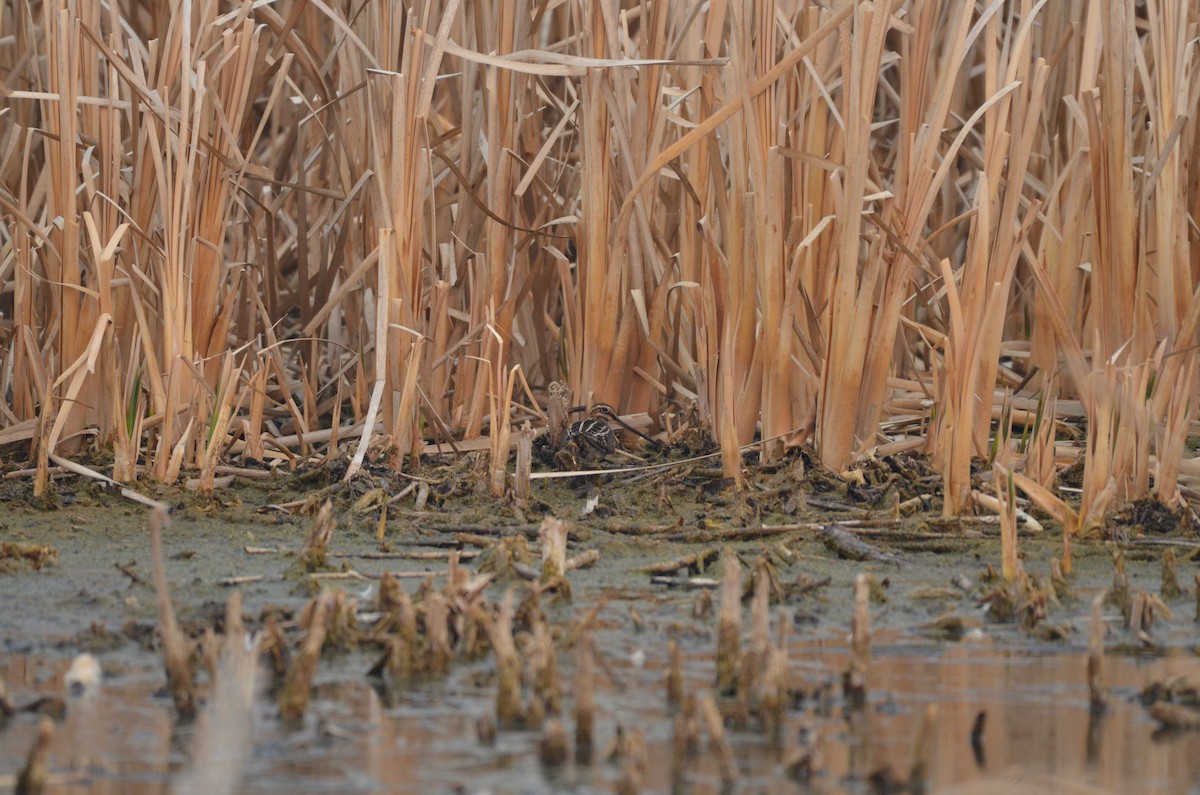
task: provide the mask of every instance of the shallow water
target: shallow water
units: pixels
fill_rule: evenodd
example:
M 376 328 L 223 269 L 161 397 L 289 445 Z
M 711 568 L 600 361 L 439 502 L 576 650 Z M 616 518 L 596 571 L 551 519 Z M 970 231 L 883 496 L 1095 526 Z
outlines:
M 1091 717 L 1083 664 L 1091 598 L 1113 581 L 1111 552 L 1099 543 L 1078 543 L 1071 596 L 1050 605 L 1049 622 L 1067 629 L 1067 641 L 1043 643 L 1011 626 L 987 623 L 977 600 L 948 587 L 953 576 L 979 578 L 984 567 L 999 560 L 999 540 L 980 531 L 901 548 L 903 566 L 840 560 L 809 533 L 797 532 L 764 540 L 687 542 L 615 532 L 598 520 L 573 522 L 570 555 L 586 549 L 603 553 L 596 567 L 570 572 L 574 605 L 546 604 L 554 628 L 570 627 L 602 598 L 607 603 L 593 626 L 599 660 L 595 762 L 548 770 L 539 762 L 537 731 L 501 731 L 492 746 L 477 741 L 476 720 L 495 711 L 491 658 L 452 665 L 449 676 L 401 688 L 377 688 L 365 675 L 378 652 L 323 656 L 313 705 L 300 727 L 283 726 L 268 695 L 258 699 L 237 792 L 258 793 L 612 793 L 621 767 L 604 759 L 618 726 L 645 731 L 648 753 L 647 793 L 723 794 L 716 757 L 706 748 L 672 773 L 673 717 L 665 702 L 666 638 L 675 638 L 684 654 L 689 691 L 712 688 L 715 619 L 693 617 L 696 593 L 653 584 L 639 566 L 730 543 L 748 562 L 787 549 L 780 580 L 827 580 L 829 584 L 772 607 L 773 622 L 790 621 L 789 684 L 809 695 L 790 710 L 782 747 L 775 747 L 757 730 L 730 730 L 739 770 L 735 793 L 868 793 L 870 775 L 888 766 L 903 778 L 910 770 L 914 735 L 929 705 L 938 707 L 927 778 L 932 792 L 1200 794 L 1200 732 L 1162 733 L 1135 697 L 1145 684 L 1175 675 L 1200 676 L 1192 595 L 1170 600 L 1176 616 L 1156 622 L 1151 633 L 1168 651 L 1155 655 L 1107 655 L 1110 708 L 1099 720 Z M 176 724 L 157 656 L 127 639 L 121 628 L 130 624 L 139 638 L 156 620 L 144 514 L 97 500 L 57 513 L 13 508 L 6 517 L 5 537 L 55 545 L 59 564 L 37 572 L 18 569 L 0 577 L 0 674 L 18 705 L 46 695 L 63 695 L 68 707 L 51 749 L 51 793 L 163 794 L 178 785 L 200 727 Z M 263 577 L 242 585 L 246 616 L 259 616 L 270 604 L 297 612 L 314 587 L 293 569 L 309 520 L 258 514 L 254 505 L 279 499 L 243 493 L 243 508 L 177 507 L 164 541 L 174 601 L 182 619 L 208 623 L 231 592 L 221 582 L 230 575 Z M 874 635 L 867 709 L 847 717 L 841 695 L 854 575 L 863 570 L 888 583 L 886 604 L 871 606 Z M 380 549 L 375 518 L 342 516 L 331 549 L 336 561 L 374 578 L 384 571 L 445 573 L 446 561 L 370 558 Z M 399 549 L 453 538 L 453 517 L 426 514 L 389 517 L 388 539 Z M 37 719 L 23 713 L 0 729 L 0 793 L 10 786 L 34 738 Z M 106 676 L 99 692 L 82 698 L 64 695 L 62 677 L 76 651 L 96 643 Z M 959 643 L 924 639 L 919 626 L 947 610 L 983 624 L 982 631 Z M 819 737 L 821 773 L 805 786 L 788 778 L 781 762 L 804 737 Z M 1128 576 L 1131 591 L 1158 592 L 1162 551 L 1130 549 Z M 1020 541 L 1029 569 L 1043 575 L 1060 548 L 1051 534 Z M 1114 609 L 1106 609 L 1109 646 L 1135 643 Z M 571 709 L 572 654 L 561 652 L 568 736 L 574 731 Z M 360 597 L 365 610 L 375 600 L 366 582 L 334 583 Z M 969 742 L 979 712 L 987 714 L 979 757 Z M 1195 565 L 1180 559 L 1178 578 L 1190 587 Z M 251 555 L 249 545 L 279 551 Z
M 1044 792 L 1189 793 L 1200 775 L 1200 732 L 1161 733 L 1134 696 L 1147 683 L 1176 675 L 1200 675 L 1200 664 L 1190 652 L 1178 651 L 1154 659 L 1109 655 L 1110 707 L 1102 718 L 1090 718 L 1082 650 L 1014 650 L 988 640 L 950 644 L 876 641 L 869 674 L 870 699 L 867 709 L 847 721 L 835 686 L 832 711 L 823 717 L 815 697 L 790 713 L 786 744 L 794 747 L 803 726 L 821 737 L 825 769 L 807 792 L 868 792 L 867 776 L 884 766 L 907 772 L 916 728 L 928 704 L 938 709 L 929 782 L 936 792 Z M 448 679 L 403 690 L 376 690 L 361 676 L 327 674 L 302 727 L 283 728 L 269 702 L 260 698 L 239 793 L 495 793 L 612 792 L 619 768 L 602 760 L 548 770 L 537 760 L 537 732 L 500 732 L 494 747 L 478 743 L 474 721 L 493 710 L 492 688 L 472 685 L 481 663 L 456 669 Z M 100 691 L 79 698 L 64 694 L 61 678 L 68 661 L 11 655 L 0 669 L 14 700 L 23 704 L 37 695 L 61 694 L 69 703 L 52 748 L 52 793 L 164 793 L 184 765 L 195 727 L 175 728 L 169 702 L 154 693 L 162 684 L 157 667 L 108 666 Z M 599 677 L 597 749 L 610 743 L 617 724 L 644 729 L 651 762 L 645 792 L 721 793 L 716 761 L 704 751 L 679 778 L 671 774 L 672 721 L 665 704 L 661 655 L 638 644 L 651 638 L 624 634 L 624 643 L 607 646 L 611 678 Z M 780 763 L 783 750 L 772 748 L 760 733 L 734 731 L 731 736 L 741 775 L 734 793 L 790 793 L 807 791 L 786 777 Z M 839 680 L 848 656 L 840 641 L 795 641 L 791 647 L 792 682 L 808 693 Z M 34 736 L 37 720 L 23 714 L 0 732 L 0 775 L 16 773 Z M 689 686 L 703 687 L 710 681 L 704 646 L 689 653 Z M 988 713 L 979 759 L 968 740 L 979 711 Z

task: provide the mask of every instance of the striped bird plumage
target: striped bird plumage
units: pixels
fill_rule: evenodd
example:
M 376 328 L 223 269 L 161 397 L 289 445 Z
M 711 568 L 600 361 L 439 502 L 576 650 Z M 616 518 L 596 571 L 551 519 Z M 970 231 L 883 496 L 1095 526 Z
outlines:
M 616 436 L 607 419 L 616 415 L 612 407 L 606 404 L 597 404 L 591 408 L 589 417 L 570 423 L 566 429 L 565 440 L 567 444 L 574 442 L 576 447 L 583 451 L 587 449 L 596 451 L 605 456 L 615 451 L 618 445 Z

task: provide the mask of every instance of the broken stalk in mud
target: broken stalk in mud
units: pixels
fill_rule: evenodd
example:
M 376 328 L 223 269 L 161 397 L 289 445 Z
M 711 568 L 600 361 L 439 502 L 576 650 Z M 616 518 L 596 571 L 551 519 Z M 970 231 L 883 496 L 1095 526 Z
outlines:
M 49 757 L 49 749 L 55 734 L 54 720 L 43 716 L 38 724 L 37 735 L 27 757 L 26 763 L 17 776 L 13 795 L 41 795 L 44 791 L 48 778 L 47 762 Z
M 585 631 L 578 641 L 576 647 L 576 659 L 574 689 L 575 705 L 575 751 L 577 761 L 582 764 L 590 763 L 594 746 L 595 688 L 595 655 L 594 643 L 590 632 Z
M 541 763 L 548 767 L 558 767 L 565 763 L 570 755 L 566 730 L 561 720 L 557 718 L 552 718 L 547 721 L 538 744 L 538 752 Z
M 858 709 L 865 706 L 867 690 L 867 674 L 870 658 L 870 622 L 869 609 L 870 587 L 868 576 L 862 572 L 855 576 L 854 587 L 854 612 L 852 624 L 851 657 L 849 667 L 844 677 L 844 694 L 851 708 Z
M 669 707 L 677 707 L 683 702 L 684 694 L 684 677 L 682 655 L 676 639 L 668 639 L 668 671 L 666 679 L 667 703 Z
M 741 604 L 742 589 L 741 580 L 741 566 L 736 553 L 731 547 L 727 547 L 722 554 L 723 567 L 718 618 L 716 662 L 716 685 L 718 692 L 725 693 L 733 692 L 737 684 L 740 660 Z
M 514 495 L 517 500 L 522 502 L 529 499 L 531 491 L 532 449 L 535 433 L 528 420 L 518 429 L 517 438 L 514 489 Z
M 328 564 L 328 548 L 336 523 L 333 514 L 332 501 L 326 500 L 322 505 L 317 514 L 299 558 L 299 562 L 304 573 L 312 573 L 326 568 Z
M 925 792 L 927 787 L 927 777 L 930 764 L 930 756 L 935 740 L 935 733 L 938 710 L 936 704 L 930 704 L 926 708 L 918 728 L 914 741 L 908 783 L 908 792 L 917 795 Z
M 713 696 L 710 692 L 703 692 L 699 698 L 699 707 L 701 716 L 710 738 L 710 747 L 717 757 L 722 784 L 726 787 L 731 787 L 738 777 L 736 759 L 726 734 L 723 719 Z
M 1181 595 L 1182 590 L 1178 582 L 1176 560 L 1176 551 L 1169 547 L 1164 553 L 1162 565 L 1160 592 L 1161 597 L 1165 600 L 1175 599 Z
M 562 521 L 554 517 L 548 517 L 542 523 L 538 532 L 538 536 L 542 554 L 542 563 L 539 583 L 545 589 L 556 588 L 560 594 L 569 599 L 570 591 L 565 575 L 567 570 L 566 549 L 569 530 Z
M 179 628 L 170 598 L 162 547 L 162 535 L 167 519 L 165 510 L 156 507 L 151 513 L 151 549 L 159 622 L 159 631 L 165 668 L 172 697 L 179 717 L 185 721 L 194 718 L 196 710 L 190 648 Z
M 497 723 L 503 727 L 519 726 L 523 719 L 520 694 L 521 671 L 520 662 L 513 637 L 514 591 L 510 587 L 504 594 L 498 615 L 488 625 L 488 631 L 496 659 L 497 683 L 495 710 Z
M 1089 647 L 1086 668 L 1091 710 L 1094 715 L 1104 711 L 1107 701 L 1104 671 L 1105 667 L 1104 646 L 1105 625 L 1103 621 L 1102 610 L 1106 594 L 1102 592 L 1093 599 L 1091 607 L 1089 638 Z
M 325 639 L 330 610 L 334 601 L 333 592 L 324 589 L 311 603 L 312 608 L 306 637 L 287 674 L 277 699 L 281 719 L 286 722 L 294 722 L 301 719 L 309 704 L 312 683 Z
M 615 787 L 616 795 L 638 795 L 642 790 L 645 776 L 648 766 L 648 753 L 646 748 L 644 731 L 639 728 L 629 732 L 624 744 L 622 771 Z

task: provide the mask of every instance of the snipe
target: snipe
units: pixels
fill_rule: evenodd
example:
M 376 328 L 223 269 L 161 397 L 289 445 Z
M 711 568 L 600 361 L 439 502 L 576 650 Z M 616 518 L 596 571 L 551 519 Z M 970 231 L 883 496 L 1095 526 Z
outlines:
M 569 469 L 578 468 L 579 461 L 593 457 L 602 458 L 616 451 L 620 445 L 610 422 L 644 439 L 654 447 L 658 447 L 658 442 L 625 422 L 611 405 L 604 403 L 597 403 L 592 406 L 587 417 L 570 423 L 565 430 L 563 447 L 555 457 L 560 468 Z M 584 405 L 570 408 L 570 413 L 588 410 Z

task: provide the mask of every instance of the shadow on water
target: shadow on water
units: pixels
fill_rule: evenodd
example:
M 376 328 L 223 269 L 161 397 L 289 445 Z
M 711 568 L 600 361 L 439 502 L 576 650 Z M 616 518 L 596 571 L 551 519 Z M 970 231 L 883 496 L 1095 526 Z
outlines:
M 928 777 L 931 791 L 951 793 L 1188 793 L 1200 775 L 1200 732 L 1161 733 L 1136 698 L 1144 685 L 1176 676 L 1200 677 L 1200 664 L 1192 653 L 1180 650 L 1156 657 L 1108 656 L 1109 708 L 1101 718 L 1090 715 L 1082 650 L 1019 651 L 986 641 L 942 645 L 905 643 L 905 638 L 880 635 L 872 652 L 867 709 L 851 716 L 843 715 L 839 681 L 849 654 L 843 642 L 796 640 L 790 647 L 791 679 L 803 694 L 790 711 L 782 747 L 772 747 L 758 731 L 730 733 L 740 772 L 735 793 L 865 793 L 883 791 L 881 770 L 907 771 L 921 718 L 931 704 L 937 707 Z M 538 761 L 536 732 L 501 732 L 490 746 L 476 739 L 476 720 L 493 710 L 493 690 L 486 682 L 486 665 L 465 666 L 444 681 L 398 690 L 377 690 L 358 674 L 357 660 L 346 659 L 326 670 L 307 719 L 296 729 L 282 726 L 270 701 L 260 698 L 239 793 L 497 793 L 613 792 L 619 769 L 603 756 L 619 725 L 645 731 L 649 763 L 644 792 L 722 793 L 717 761 L 705 750 L 672 775 L 672 718 L 665 704 L 660 650 L 638 647 L 647 637 L 615 632 L 597 691 L 597 755 L 592 764 L 547 769 Z M 157 667 L 106 663 L 106 678 L 98 691 L 81 697 L 66 695 L 62 679 L 68 660 L 11 655 L 0 664 L 0 673 L 18 704 L 46 694 L 63 694 L 69 707 L 51 748 L 50 793 L 166 793 L 173 776 L 184 766 L 195 727 L 175 725 Z M 36 718 L 20 714 L 0 730 L 0 788 L 11 781 L 36 733 Z M 803 738 L 820 753 L 822 772 L 805 784 L 789 779 L 782 760 Z M 687 661 L 688 687 L 703 688 L 712 682 L 711 653 L 699 644 Z

